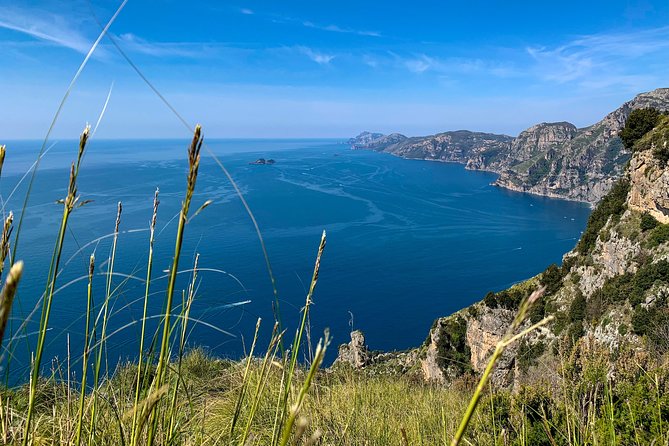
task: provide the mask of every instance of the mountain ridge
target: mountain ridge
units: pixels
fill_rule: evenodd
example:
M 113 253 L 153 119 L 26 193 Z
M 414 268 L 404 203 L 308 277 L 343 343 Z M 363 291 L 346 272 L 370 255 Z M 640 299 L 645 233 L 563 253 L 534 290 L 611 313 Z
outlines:
M 625 149 L 618 135 L 631 111 L 651 107 L 663 111 L 669 110 L 669 88 L 659 88 L 652 91 L 639 94 L 608 114 L 600 121 L 590 126 L 579 128 L 566 121 L 538 123 L 528 128 L 515 137 L 498 134 L 464 130 L 450 131 L 422 137 L 410 137 L 397 133 L 387 135 L 365 132 L 347 141 L 352 148 L 385 152 L 405 158 L 455 162 L 465 164 L 466 169 L 489 171 L 500 175 L 493 185 L 516 191 L 595 204 L 612 188 L 615 181 L 623 175 L 624 168 L 630 157 L 630 151 Z

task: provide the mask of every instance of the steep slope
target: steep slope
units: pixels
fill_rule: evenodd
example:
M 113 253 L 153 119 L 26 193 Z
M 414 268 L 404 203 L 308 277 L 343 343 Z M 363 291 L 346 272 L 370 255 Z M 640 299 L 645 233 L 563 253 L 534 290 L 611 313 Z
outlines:
M 631 111 L 644 108 L 653 108 L 663 111 L 669 110 L 669 89 L 664 88 L 641 94 L 609 114 L 601 121 L 587 128 L 579 129 L 571 137 L 552 147 L 538 152 L 535 158 L 529 161 L 512 156 L 507 163 L 495 166 L 495 170 L 502 174 L 495 184 L 509 189 L 543 195 L 596 203 L 609 191 L 615 182 L 623 173 L 626 163 L 630 157 L 629 151 L 625 150 L 618 135 Z M 485 165 L 481 168 L 490 167 Z
M 606 352 L 607 366 L 612 372 L 635 362 L 639 364 L 651 354 L 658 356 L 669 353 L 669 223 L 669 117 L 663 117 L 655 128 L 636 143 L 629 168 L 592 213 L 586 229 L 574 250 L 565 255 L 561 266 L 552 265 L 541 274 L 507 290 L 488 293 L 483 300 L 450 316 L 437 319 L 422 347 L 396 355 L 365 352 L 365 364 L 356 367 L 379 367 L 421 376 L 428 381 L 444 383 L 464 374 L 482 372 L 495 346 L 502 338 L 514 317 L 522 299 L 542 285 L 547 291 L 540 303 L 536 305 L 525 323 L 526 327 L 550 314 L 555 320 L 507 349 L 494 372 L 493 381 L 499 385 L 515 385 L 530 380 L 550 378 L 550 370 L 558 355 L 579 356 L 585 350 Z M 341 349 L 351 357 L 351 349 L 360 349 L 365 342 L 357 335 L 357 342 Z M 534 139 L 535 145 L 552 144 L 548 139 Z M 339 361 L 351 363 L 344 354 Z M 568 138 L 568 132 L 559 137 Z
M 580 129 L 567 122 L 543 123 L 533 126 L 522 132 L 515 139 L 509 136 L 465 131 L 447 132 L 425 137 L 410 138 L 397 134 L 372 137 L 366 132 L 348 141 L 353 148 L 382 151 L 408 158 L 459 162 L 465 164 L 468 169 L 492 171 L 501 174 L 495 185 L 517 191 L 592 203 L 597 203 L 612 187 L 616 180 L 622 176 L 630 154 L 623 146 L 618 135 L 631 111 L 644 108 L 653 108 L 663 111 L 669 110 L 669 88 L 663 88 L 640 94 L 620 107 L 592 126 Z

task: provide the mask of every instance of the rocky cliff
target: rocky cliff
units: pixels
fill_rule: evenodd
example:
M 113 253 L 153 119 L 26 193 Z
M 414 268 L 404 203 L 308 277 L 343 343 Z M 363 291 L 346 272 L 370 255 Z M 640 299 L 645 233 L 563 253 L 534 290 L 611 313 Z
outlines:
M 351 350 L 364 346 L 364 338 L 358 336 L 341 351 L 348 352 L 337 360 L 364 370 L 387 369 L 409 373 L 434 383 L 447 383 L 461 376 L 482 373 L 495 347 L 505 334 L 517 312 L 519 303 L 533 291 L 542 286 L 546 289 L 544 297 L 532 310 L 525 323 L 525 328 L 548 315 L 553 316 L 553 321 L 528 335 L 508 348 L 496 367 L 492 380 L 496 385 L 510 386 L 557 372 L 553 366 L 558 357 L 577 357 L 585 349 L 606 351 L 611 374 L 621 365 L 620 361 L 636 361 L 639 355 L 669 352 L 669 165 L 669 117 L 663 117 L 655 128 L 636 143 L 629 167 L 592 213 L 585 231 L 574 250 L 564 255 L 562 266 L 552 265 L 539 275 L 509 289 L 487 294 L 483 300 L 452 315 L 437 319 L 421 347 L 399 354 L 365 352 L 360 355 L 350 355 Z M 533 150 L 542 150 L 575 138 L 575 128 L 566 124 L 538 126 L 524 135 L 523 147 L 534 147 L 522 155 L 531 158 Z M 361 365 L 360 357 L 367 358 Z
M 425 137 L 410 138 L 397 134 L 385 136 L 378 134 L 373 138 L 366 132 L 348 141 L 353 148 L 382 151 L 408 158 L 459 162 L 465 164 L 468 169 L 492 171 L 501 174 L 495 185 L 513 190 L 547 196 L 596 203 L 611 189 L 616 180 L 622 176 L 627 162 L 630 158 L 630 152 L 624 148 L 618 135 L 631 111 L 644 108 L 655 108 L 662 111 L 669 110 L 669 88 L 663 88 L 640 94 L 614 111 L 592 126 L 579 129 L 567 122 L 543 123 L 530 127 L 514 138 L 508 136 L 464 131 L 447 132 Z

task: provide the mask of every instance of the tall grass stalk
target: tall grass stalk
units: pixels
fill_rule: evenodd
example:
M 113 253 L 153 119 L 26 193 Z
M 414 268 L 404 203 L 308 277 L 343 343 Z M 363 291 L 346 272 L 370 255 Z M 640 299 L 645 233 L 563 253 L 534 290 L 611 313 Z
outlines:
M 24 446 L 28 444 L 31 436 L 32 422 L 42 358 L 56 283 L 65 236 L 70 215 L 76 206 L 82 205 L 77 189 L 77 179 L 81 161 L 89 136 L 90 128 L 87 124 L 80 137 L 77 161 L 71 165 L 67 196 L 60 201 L 63 205 L 63 213 L 59 230 L 50 265 L 47 283 L 42 307 L 37 344 L 31 370 L 29 399 L 26 417 L 23 442 Z
M 545 291 L 545 287 L 535 291 L 522 302 L 516 315 L 503 338 L 498 342 L 494 351 L 482 375 L 472 398 L 468 406 L 461 422 L 451 443 L 451 446 L 458 446 L 462 439 L 478 405 L 479 401 L 495 367 L 496 363 L 502 355 L 505 349 L 511 344 L 529 333 L 550 322 L 554 318 L 551 316 L 547 317 L 519 333 L 516 333 L 525 321 L 532 305 L 542 296 Z
M 188 295 L 183 298 L 182 302 L 180 320 L 181 331 L 178 348 L 178 355 L 176 373 L 177 378 L 173 385 L 171 406 L 169 412 L 169 419 L 168 438 L 173 438 L 176 427 L 176 408 L 182 373 L 182 367 L 183 359 L 186 343 L 189 317 L 196 290 L 199 254 L 196 254 L 193 269 L 191 282 L 188 288 Z
M 294 340 L 290 354 L 290 362 L 285 383 L 283 390 L 283 402 L 282 406 L 284 409 L 279 418 L 279 427 L 282 423 L 285 416 L 285 409 L 288 405 L 288 400 L 294 374 L 301 346 L 302 339 L 305 329 L 306 323 L 311 305 L 314 291 L 318 280 L 320 269 L 321 259 L 326 243 L 326 231 L 323 231 L 317 254 L 309 289 L 305 301 L 305 305 L 302 309 L 302 318 Z M 273 443 L 278 440 L 279 429 L 275 429 L 277 437 L 273 438 Z
M 330 341 L 328 332 L 326 332 L 324 339 L 320 340 L 317 346 L 313 361 L 294 404 L 291 406 L 289 415 L 286 423 L 284 427 L 282 437 L 279 446 L 283 446 L 287 445 L 290 438 L 292 430 L 295 420 L 301 409 L 305 398 L 311 386 L 314 377 L 321 364 Z
M 278 333 L 279 323 L 275 322 L 272 335 L 269 346 L 263 359 L 260 370 L 260 375 L 256 384 L 254 395 L 251 401 L 249 412 L 246 425 L 239 443 L 240 446 L 244 446 L 251 432 L 251 426 L 256 415 L 262 397 L 263 391 L 267 386 L 267 381 L 272 364 L 276 356 L 279 345 L 284 332 Z
M 187 179 L 186 195 L 182 203 L 176 237 L 173 261 L 169 272 L 168 285 L 164 309 L 165 313 L 163 323 L 161 345 L 153 388 L 157 389 L 162 388 L 165 371 L 169 357 L 168 351 L 170 330 L 170 319 L 174 292 L 185 228 L 188 217 L 188 213 L 195 187 L 199 168 L 201 147 L 203 140 L 201 132 L 201 127 L 197 124 L 188 152 L 189 169 Z M 157 420 L 155 406 L 151 411 L 147 444 L 151 446 L 153 444 Z
M 91 253 L 89 264 L 87 295 L 87 303 L 85 327 L 84 338 L 84 344 L 82 358 L 82 372 L 81 385 L 77 423 L 77 427 L 75 439 L 75 445 L 79 446 L 81 441 L 81 437 L 83 425 L 85 401 L 89 355 L 91 335 L 90 331 L 91 315 L 93 311 L 93 306 L 92 289 L 95 261 L 95 256 Z
M 147 262 L 147 272 L 146 276 L 140 339 L 137 366 L 137 374 L 135 394 L 131 435 L 131 445 L 136 446 L 137 442 L 137 425 L 138 407 L 140 400 L 140 396 L 144 381 L 143 373 L 144 351 L 144 345 L 146 333 L 146 323 L 152 275 L 154 249 L 155 235 L 155 231 L 157 219 L 157 214 L 159 203 L 159 189 L 157 188 L 154 195 L 152 217 L 150 223 L 149 250 Z
M 96 355 L 96 359 L 94 367 L 94 379 L 92 391 L 92 403 L 90 420 L 89 443 L 92 443 L 95 432 L 95 428 L 97 413 L 98 389 L 102 364 L 102 359 L 105 354 L 106 344 L 107 329 L 109 317 L 109 304 L 112 297 L 112 282 L 118 239 L 122 210 L 122 203 L 118 202 L 112 246 L 108 260 L 105 297 L 103 302 L 101 311 L 102 317 L 102 325 Z M 95 325 L 97 327 L 97 320 Z
M 261 318 L 258 318 L 255 329 L 254 336 L 249 353 L 246 359 L 246 364 L 239 393 L 237 399 L 231 423 L 230 432 L 230 438 L 234 438 L 234 433 L 236 425 L 241 413 L 246 394 L 246 390 L 248 386 L 248 381 L 249 373 L 259 333 L 261 322 Z

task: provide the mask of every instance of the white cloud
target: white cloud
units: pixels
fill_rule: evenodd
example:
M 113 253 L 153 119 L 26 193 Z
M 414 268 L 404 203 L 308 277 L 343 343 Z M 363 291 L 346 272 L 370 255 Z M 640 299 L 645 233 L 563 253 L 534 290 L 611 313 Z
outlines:
M 0 27 L 20 33 L 42 41 L 47 42 L 68 48 L 83 54 L 88 52 L 94 39 L 88 38 L 77 27 L 74 22 L 60 15 L 48 12 L 42 10 L 3 6 L 0 10 Z
M 446 75 L 463 74 L 470 75 L 476 73 L 502 78 L 517 76 L 519 72 L 513 65 L 492 60 L 489 61 L 478 58 L 461 58 L 455 57 L 441 58 L 421 53 L 408 56 L 403 56 L 393 52 L 390 52 L 393 64 L 398 65 L 413 73 L 419 74 L 430 72 L 439 75 Z
M 363 63 L 367 65 L 372 68 L 377 68 L 379 65 L 379 60 L 376 58 L 367 54 L 365 54 L 362 59 Z
M 422 73 L 429 70 L 434 69 L 437 65 L 436 60 L 426 55 L 422 54 L 415 58 L 407 59 L 406 58 L 403 62 L 408 70 L 414 73 Z
M 150 42 L 132 33 L 125 33 L 118 36 L 124 48 L 130 51 L 156 57 L 172 57 L 201 58 L 205 50 L 202 44 L 196 43 L 162 42 Z
M 238 11 L 242 14 L 247 15 L 253 15 L 256 13 L 252 10 L 247 8 L 243 8 Z
M 381 35 L 380 33 L 375 31 L 357 30 L 336 25 L 331 24 L 329 25 L 321 25 L 314 23 L 310 21 L 303 21 L 302 24 L 306 27 L 326 31 L 340 33 L 355 34 L 363 36 L 380 37 Z
M 326 65 L 330 63 L 336 56 L 334 55 L 323 53 L 304 46 L 297 47 L 299 51 L 308 57 L 313 61 L 321 65 Z
M 641 31 L 621 33 L 606 33 L 580 36 L 562 45 L 551 48 L 543 46 L 528 47 L 526 50 L 534 63 L 533 71 L 540 79 L 560 83 L 577 82 L 587 85 L 613 86 L 614 84 L 631 86 L 638 85 L 640 76 L 638 72 L 643 72 L 645 64 L 639 61 L 645 56 L 664 55 L 666 64 L 666 56 L 669 49 L 669 26 Z

